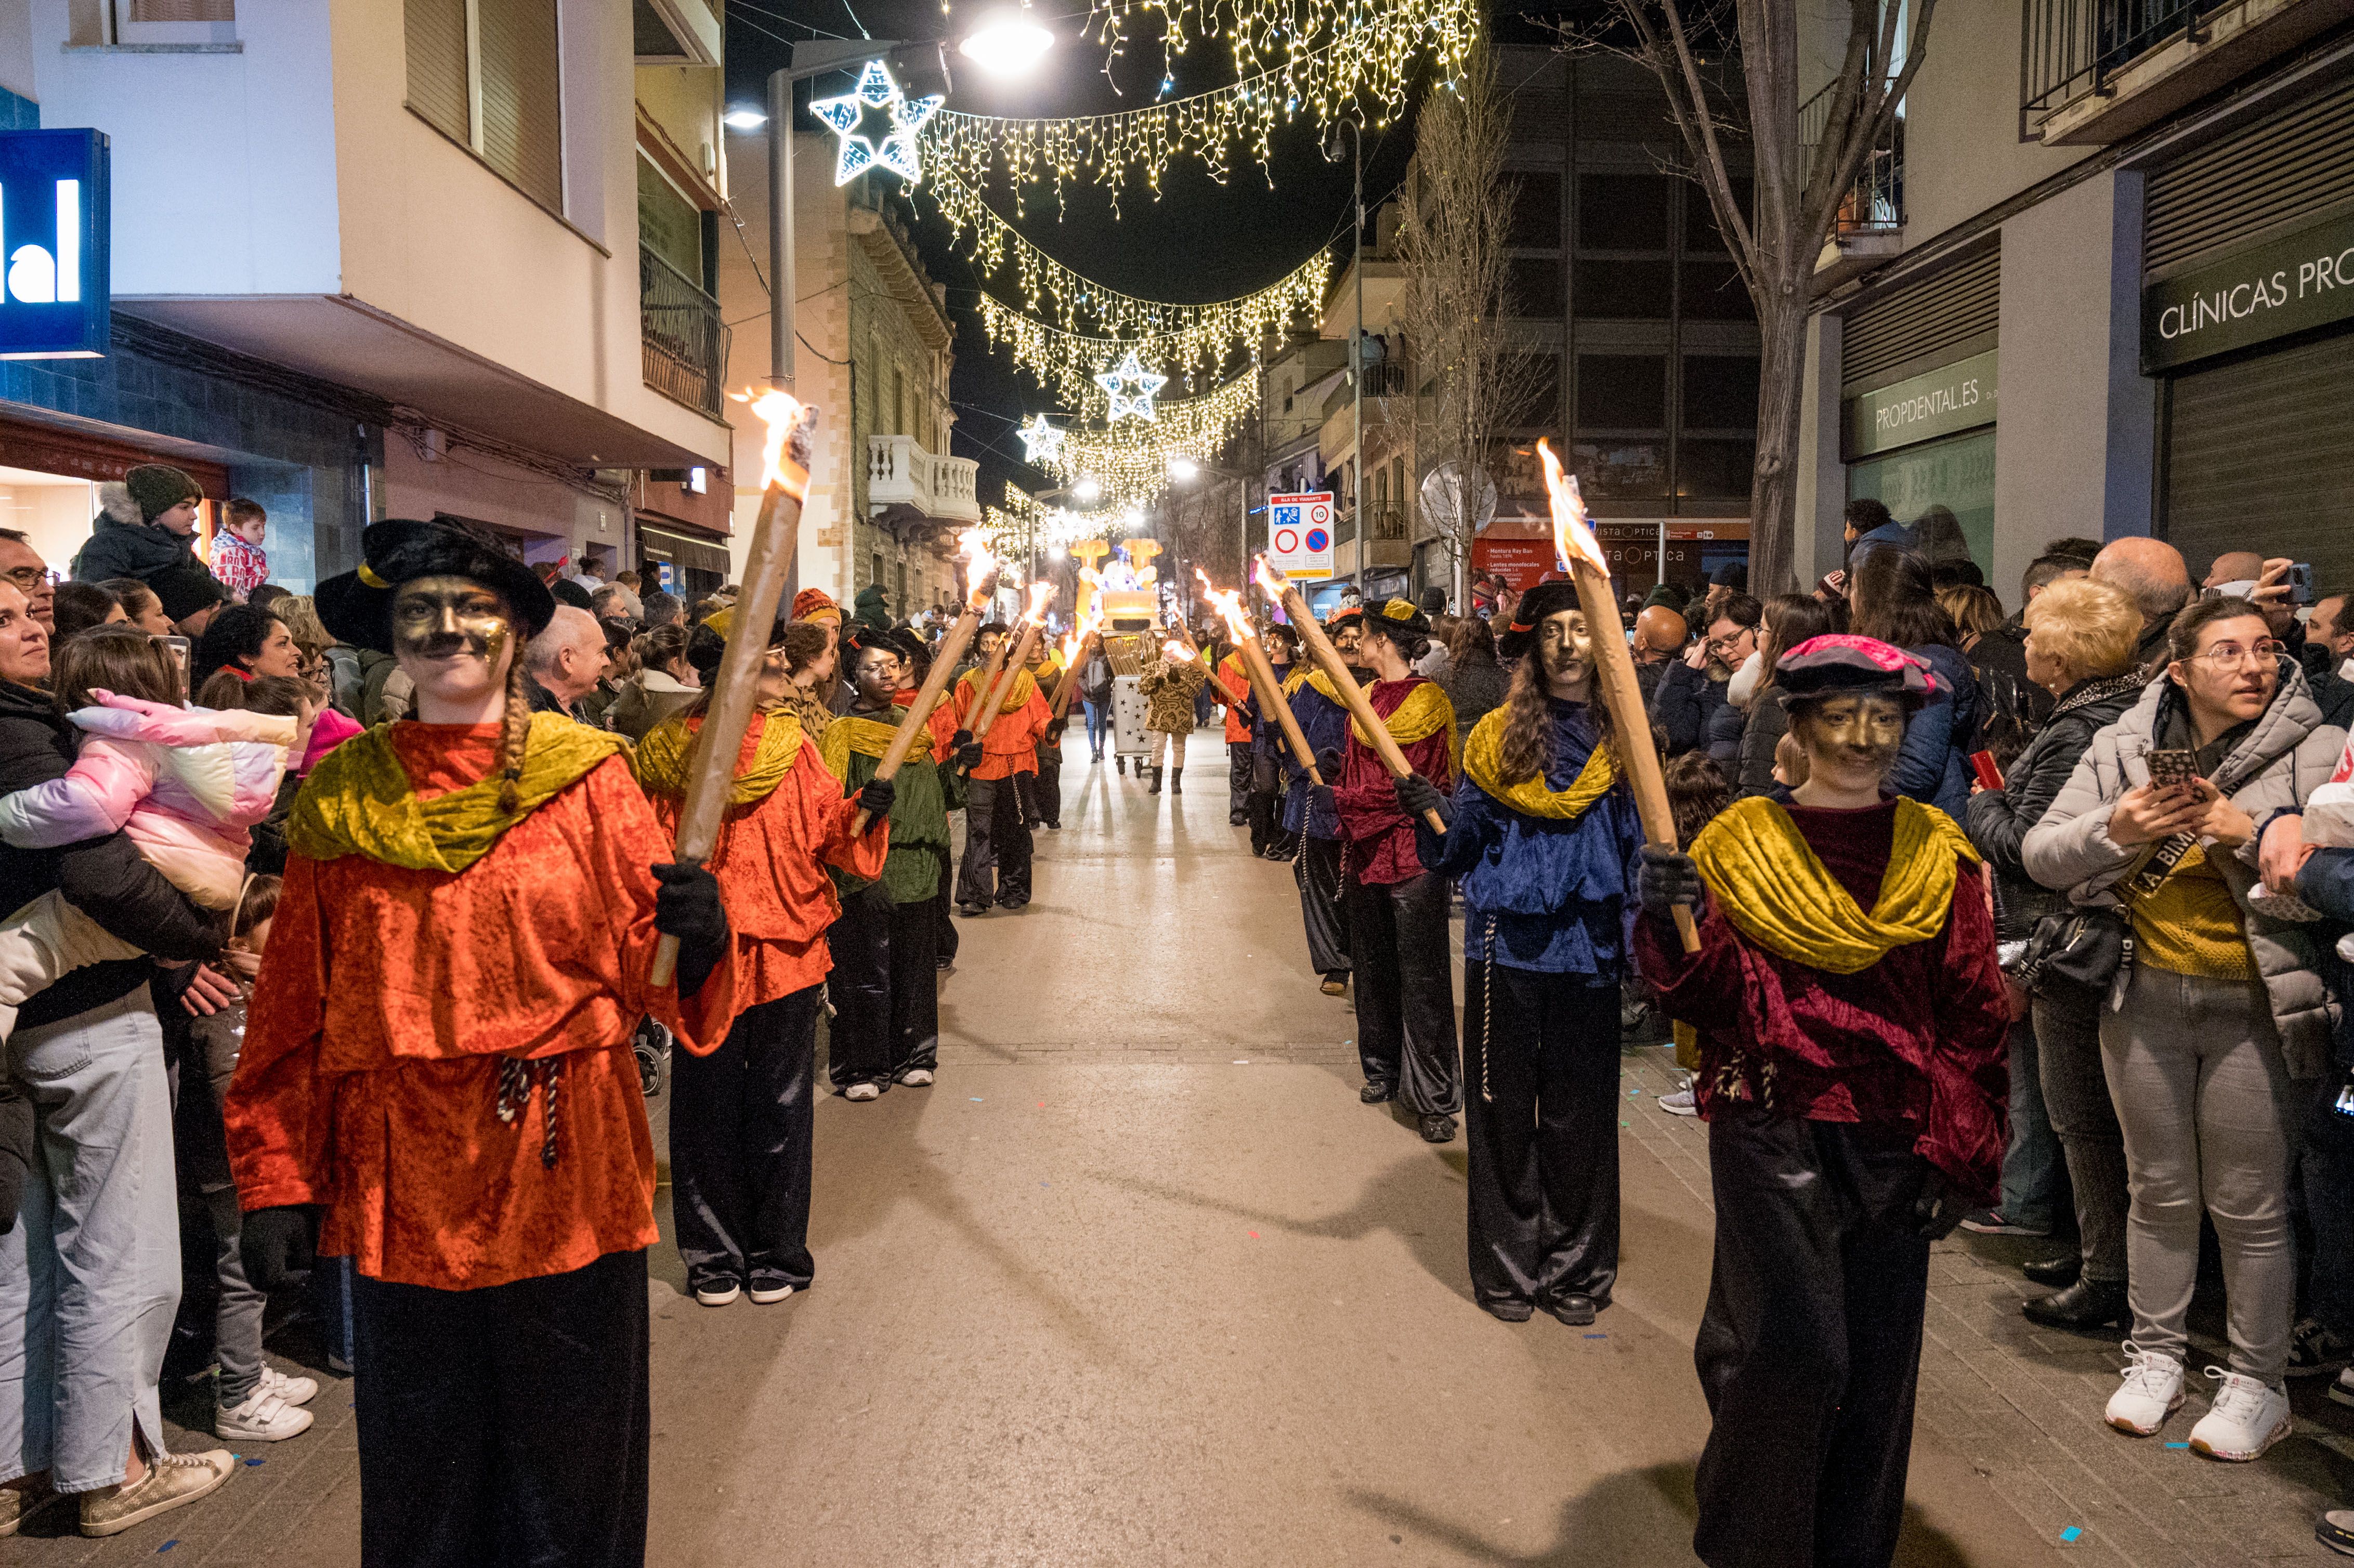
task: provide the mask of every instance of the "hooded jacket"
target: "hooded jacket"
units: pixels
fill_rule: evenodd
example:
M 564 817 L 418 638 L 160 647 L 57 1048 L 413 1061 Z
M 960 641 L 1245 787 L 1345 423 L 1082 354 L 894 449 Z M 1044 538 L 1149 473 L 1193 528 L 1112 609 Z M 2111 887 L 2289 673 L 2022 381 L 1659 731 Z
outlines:
M 126 490 L 120 483 L 101 486 L 101 511 L 93 524 L 93 533 L 71 562 L 70 573 L 75 581 L 96 582 L 122 577 L 146 580 L 178 565 L 188 564 L 207 570 L 195 559 L 193 536 L 176 535 L 160 525 L 145 521 Z
M 2047 888 L 2064 890 L 2076 906 L 2121 907 L 2115 885 L 2143 862 L 2145 846 L 2117 844 L 2107 833 L 2111 810 L 2124 791 L 2149 781 L 2146 758 L 2172 708 L 2171 682 L 2154 681 L 2124 716 L 2096 734 L 2041 820 L 2025 834 L 2020 854 L 2026 873 Z M 2281 683 L 2266 710 L 2248 726 L 2208 777 L 2261 828 L 2274 812 L 2296 809 L 2332 775 L 2346 741 L 2345 731 L 2324 724 L 2296 661 L 2283 658 Z M 2266 991 L 2291 1077 L 2312 1078 L 2327 1069 L 2335 1012 L 2317 968 L 2316 933 L 2301 925 L 2271 918 L 2249 904 L 2248 892 L 2256 885 L 2260 832 L 2227 854 L 2211 857 L 2241 912 L 2243 932 Z
M 1931 643 L 1904 651 L 1927 664 L 1935 676 L 1937 690 L 1909 723 L 1889 784 L 1899 793 L 1938 808 L 1958 822 L 1966 814 L 1972 773 L 1967 758 L 1976 734 L 1979 698 L 1975 672 L 1965 655 L 1957 649 Z

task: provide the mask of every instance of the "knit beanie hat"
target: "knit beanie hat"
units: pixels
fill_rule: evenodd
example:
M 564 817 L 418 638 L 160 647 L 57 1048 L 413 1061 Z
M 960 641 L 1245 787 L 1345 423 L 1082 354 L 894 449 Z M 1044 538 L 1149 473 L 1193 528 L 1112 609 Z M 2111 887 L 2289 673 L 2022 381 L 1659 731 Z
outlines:
M 156 595 L 164 615 L 175 624 L 209 607 L 231 600 L 233 594 L 201 565 L 189 560 L 174 565 L 145 579 L 147 585 Z
M 149 523 L 183 502 L 202 499 L 202 488 L 186 471 L 165 464 L 143 464 L 128 469 L 123 480 L 126 490 L 139 508 L 143 520 Z
M 832 620 L 837 625 L 842 620 L 840 606 L 823 589 L 810 588 L 800 591 L 792 600 L 790 620 L 798 621 Z

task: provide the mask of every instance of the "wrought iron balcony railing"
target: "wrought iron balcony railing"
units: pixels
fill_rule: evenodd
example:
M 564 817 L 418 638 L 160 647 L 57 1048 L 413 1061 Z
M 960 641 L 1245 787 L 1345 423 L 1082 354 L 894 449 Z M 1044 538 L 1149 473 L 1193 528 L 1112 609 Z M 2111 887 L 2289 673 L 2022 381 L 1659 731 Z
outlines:
M 641 245 L 642 372 L 643 382 L 664 395 L 715 419 L 724 418 L 724 384 L 730 336 L 716 301 L 653 250 Z
M 1835 224 L 1835 238 L 1892 233 L 1902 228 L 1904 221 L 1903 195 L 1903 117 L 1901 105 L 1860 167 L 1854 185 L 1841 199 Z M 1800 106 L 1800 142 L 1810 174 L 1820 147 L 1837 81 L 1833 81 Z

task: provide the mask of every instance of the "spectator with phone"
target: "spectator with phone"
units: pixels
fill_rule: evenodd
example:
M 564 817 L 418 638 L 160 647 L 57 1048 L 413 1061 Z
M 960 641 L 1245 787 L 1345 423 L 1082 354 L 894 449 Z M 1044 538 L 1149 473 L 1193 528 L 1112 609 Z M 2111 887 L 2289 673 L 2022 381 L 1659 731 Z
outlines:
M 2296 1265 L 2287 1200 L 2294 1123 L 2330 1061 L 2330 1015 L 2311 933 L 2253 899 L 2260 868 L 2296 843 L 2299 811 L 2337 768 L 2346 736 L 2323 723 L 2296 661 L 2286 656 L 2258 604 L 2240 598 L 2202 599 L 2175 618 L 2165 673 L 2119 721 L 2098 733 L 2021 851 L 2028 874 L 2078 905 L 2123 908 L 2134 940 L 2099 1025 L 2104 1066 L 2124 1131 L 2130 1186 L 2127 1250 L 2132 1330 L 2123 1383 L 2107 1405 L 2108 1424 L 2139 1436 L 2158 1433 L 2184 1399 L 2185 1319 L 2197 1272 L 2201 1212 L 2216 1225 L 2228 1287 L 2230 1364 L 2209 1412 L 2190 1432 L 2190 1446 L 2220 1459 L 2253 1460 L 2292 1427 L 2285 1387 L 2295 1307 Z

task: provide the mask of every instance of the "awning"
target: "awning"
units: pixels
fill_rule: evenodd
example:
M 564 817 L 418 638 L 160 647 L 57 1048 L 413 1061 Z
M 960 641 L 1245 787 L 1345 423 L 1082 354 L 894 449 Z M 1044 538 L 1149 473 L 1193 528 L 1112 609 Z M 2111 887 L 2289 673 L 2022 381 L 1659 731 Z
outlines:
M 642 557 L 658 561 L 668 561 L 683 568 L 716 574 L 725 578 L 732 572 L 731 556 L 726 548 L 683 533 L 650 526 L 641 520 L 637 528 L 638 547 Z

